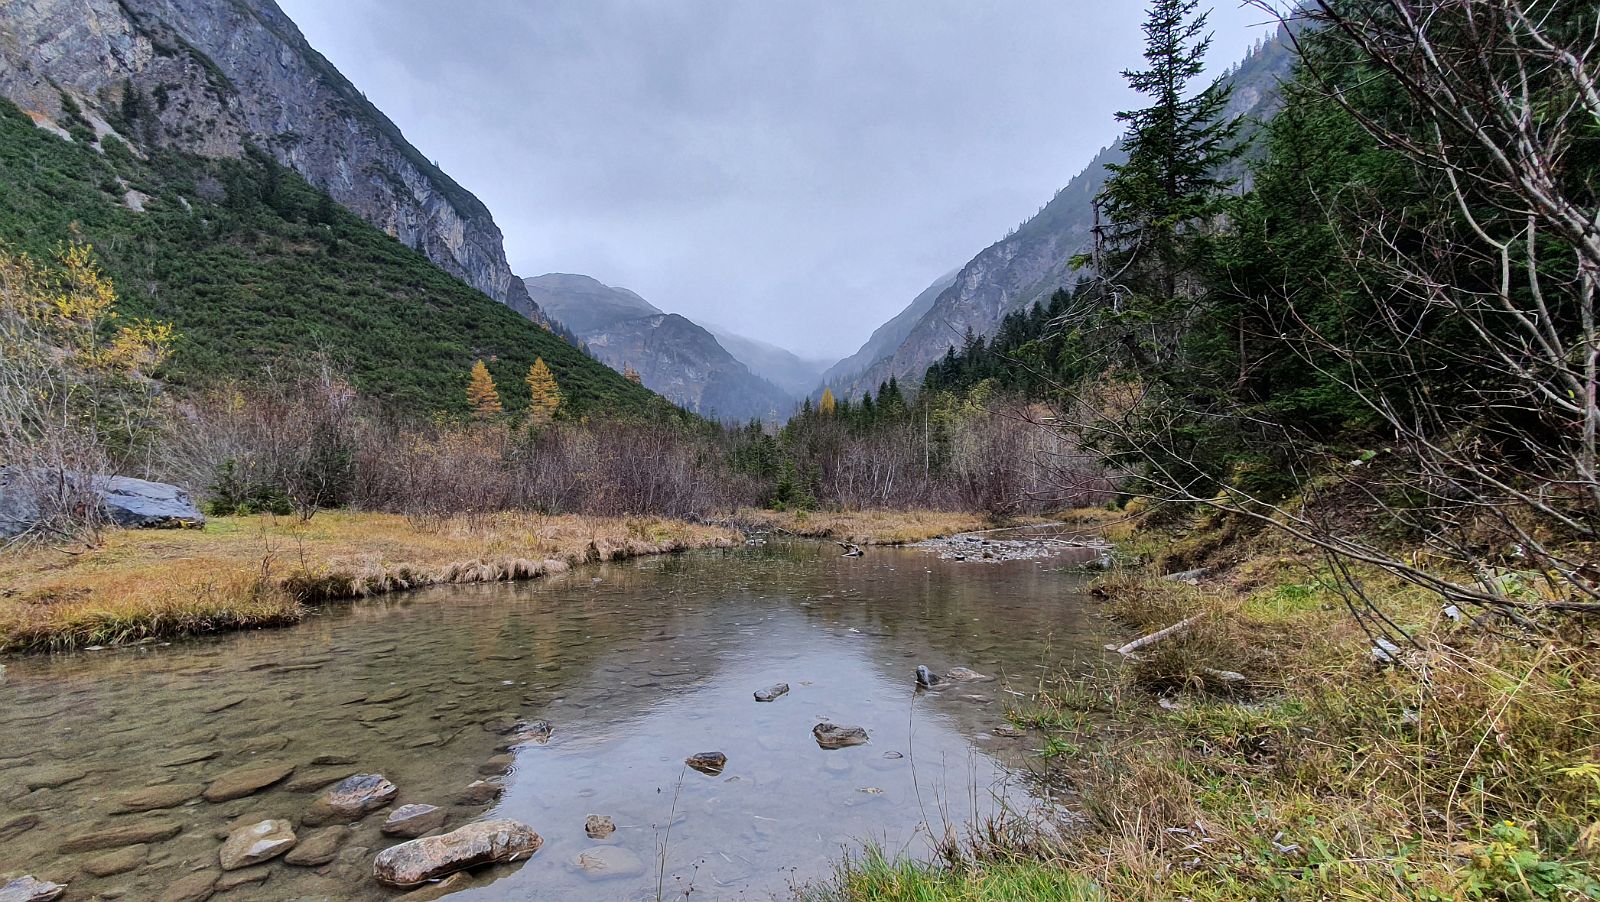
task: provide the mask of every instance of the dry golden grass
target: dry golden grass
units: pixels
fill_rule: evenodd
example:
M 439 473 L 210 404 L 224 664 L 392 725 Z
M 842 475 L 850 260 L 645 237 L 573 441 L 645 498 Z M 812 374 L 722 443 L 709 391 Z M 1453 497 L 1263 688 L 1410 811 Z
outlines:
M 216 518 L 199 531 L 112 531 L 102 546 L 76 554 L 40 548 L 0 558 L 0 651 L 65 648 L 296 622 L 303 616 L 305 605 L 436 584 L 528 579 L 584 562 L 736 544 L 736 532 L 657 518 L 608 518 L 506 514 L 421 521 L 397 515 L 330 511 L 303 523 L 294 518 L 264 516 Z
M 982 514 L 946 511 L 904 511 L 872 510 L 837 512 L 779 511 L 744 509 L 737 515 L 740 522 L 761 528 L 779 530 L 803 537 L 832 539 L 866 545 L 896 545 L 989 528 L 997 525 Z

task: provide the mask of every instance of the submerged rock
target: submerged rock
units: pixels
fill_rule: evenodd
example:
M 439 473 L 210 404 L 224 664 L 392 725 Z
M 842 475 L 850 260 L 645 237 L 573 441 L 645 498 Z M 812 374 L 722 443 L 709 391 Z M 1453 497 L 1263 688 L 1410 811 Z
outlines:
M 444 825 L 448 816 L 448 812 L 437 806 L 413 803 L 402 806 L 392 811 L 381 827 L 382 834 L 412 838 L 419 837 L 438 829 Z
M 645 870 L 645 864 L 639 856 L 630 850 L 617 846 L 607 846 L 591 847 L 578 854 L 573 863 L 585 877 L 592 879 L 603 879 L 636 877 L 642 875 Z
M 755 700 L 759 702 L 770 702 L 786 694 L 791 690 L 787 683 L 778 683 L 765 689 L 759 690 L 754 693 Z
M 488 864 L 504 862 L 531 855 L 543 845 L 543 839 L 528 826 L 511 820 L 492 820 L 470 824 L 445 834 L 413 840 L 385 849 L 373 861 L 373 876 L 380 883 L 394 887 L 406 888 L 460 871 Z
M 147 844 L 137 844 L 119 849 L 89 860 L 83 864 L 83 871 L 93 877 L 105 878 L 133 870 L 143 865 L 147 859 L 149 848 Z
M 553 725 L 546 720 L 537 720 L 524 724 L 518 724 L 516 730 L 509 743 L 509 747 L 513 748 L 529 744 L 542 745 L 548 743 L 553 733 Z
M 149 787 L 124 794 L 118 798 L 116 808 L 120 812 L 141 812 L 173 808 L 199 796 L 205 787 L 201 784 L 173 783 Z
M 269 819 L 235 830 L 226 841 L 218 854 L 223 871 L 231 871 L 261 863 L 286 853 L 298 842 L 290 824 L 285 820 Z
M 616 827 L 612 818 L 608 816 L 590 815 L 585 820 L 585 829 L 586 835 L 593 839 L 605 839 L 615 832 Z
M 66 890 L 66 885 L 40 880 L 30 875 L 16 878 L 0 886 L 0 902 L 50 902 L 60 897 Z
M 475 805 L 489 804 L 498 799 L 504 790 L 504 784 L 491 780 L 476 780 L 467 786 L 457 797 L 458 802 L 462 804 Z
M 864 744 L 870 740 L 866 730 L 859 726 L 844 726 L 826 722 L 815 725 L 813 735 L 819 746 L 825 749 L 837 749 Z
M 218 776 L 202 794 L 207 801 L 218 802 L 245 797 L 286 779 L 296 768 L 290 764 L 271 764 L 267 765 L 254 765 L 235 769 Z
M 397 794 L 397 787 L 379 774 L 358 774 L 344 779 L 315 802 L 302 818 L 302 823 L 312 827 L 337 822 L 353 822 L 391 803 Z
M 186 875 L 173 883 L 159 898 L 159 902 L 203 902 L 214 894 L 215 885 L 219 874 L 214 871 L 201 871 Z
M 934 673 L 925 665 L 918 665 L 916 669 L 916 681 L 918 686 L 924 688 L 934 688 L 938 686 L 942 683 L 942 679 Z
M 685 758 L 685 764 L 689 767 L 703 773 L 713 776 L 719 775 L 723 770 L 727 762 L 727 756 L 720 752 L 700 752 Z
M 993 681 L 993 677 L 981 674 L 965 667 L 954 667 L 945 674 L 945 679 L 954 682 L 982 682 Z
M 305 867 L 313 867 L 323 865 L 334 860 L 350 835 L 350 830 L 342 825 L 322 829 L 310 834 L 299 842 L 285 855 L 284 860 L 287 864 Z
M 164 841 L 178 834 L 184 828 L 180 822 L 168 820 L 151 820 L 122 824 L 115 827 L 73 835 L 61 844 L 61 851 L 68 854 L 118 848 L 131 845 Z

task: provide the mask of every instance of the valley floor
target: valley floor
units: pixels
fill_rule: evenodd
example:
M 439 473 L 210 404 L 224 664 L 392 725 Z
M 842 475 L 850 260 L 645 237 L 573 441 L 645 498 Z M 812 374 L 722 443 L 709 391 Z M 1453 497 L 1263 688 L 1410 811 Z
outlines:
M 1417 639 L 1398 664 L 1380 664 L 1321 560 L 1264 535 L 1240 539 L 1223 523 L 1203 522 L 1168 532 L 1109 526 L 1125 564 L 1096 584 L 1109 616 L 1133 639 L 1199 615 L 1187 631 L 1138 650 L 1136 660 L 1109 653 L 1099 673 L 1063 675 L 1009 713 L 1015 724 L 1033 731 L 1046 767 L 1058 768 L 1081 795 L 1082 820 L 1061 831 L 1042 831 L 1018 819 L 970 826 L 937 867 L 899 861 L 870 849 L 843 864 L 835 881 L 802 895 L 832 902 L 972 902 L 978 900 L 1251 899 L 1600 900 L 1600 658 L 1591 623 L 1552 620 L 1528 631 L 1500 619 L 1455 621 L 1436 598 L 1378 573 L 1359 573 L 1366 591 Z M 1160 576 L 1205 567 L 1193 583 Z

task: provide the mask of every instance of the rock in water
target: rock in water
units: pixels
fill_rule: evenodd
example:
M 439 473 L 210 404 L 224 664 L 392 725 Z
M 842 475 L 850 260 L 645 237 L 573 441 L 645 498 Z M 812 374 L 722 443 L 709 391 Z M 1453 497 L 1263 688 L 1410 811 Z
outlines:
M 553 725 L 544 720 L 536 720 L 529 723 L 519 725 L 508 746 L 514 748 L 530 744 L 541 745 L 548 743 L 553 733 Z
M 223 871 L 230 871 L 261 863 L 286 853 L 296 844 L 297 839 L 290 824 L 285 820 L 268 819 L 236 830 L 228 838 L 220 850 L 219 857 Z
M 964 667 L 955 667 L 946 673 L 945 679 L 954 682 L 984 682 L 993 680 L 993 677 L 981 674 Z
M 754 692 L 754 699 L 759 702 L 770 702 L 788 693 L 791 687 L 786 683 L 779 683 L 770 687 Z
M 585 820 L 585 832 L 591 839 L 605 839 L 615 832 L 616 827 L 612 818 L 608 816 L 590 815 Z
M 207 801 L 220 802 L 244 797 L 259 791 L 288 777 L 294 771 L 294 765 L 286 764 L 254 765 L 229 771 L 218 776 L 202 794 Z
M 314 803 L 302 818 L 304 825 L 315 826 L 337 822 L 352 822 L 361 819 L 370 813 L 391 803 L 397 794 L 397 787 L 379 774 L 357 774 L 342 781 Z
M 181 832 L 184 824 L 168 820 L 152 820 L 127 823 L 113 827 L 72 836 L 62 843 L 61 851 L 68 854 L 117 848 L 142 843 L 152 843 L 167 840 Z
M 813 735 L 819 745 L 825 749 L 838 749 L 867 743 L 869 739 L 867 731 L 859 726 L 843 726 L 824 722 L 816 725 L 813 729 Z
M 442 827 L 446 821 L 448 813 L 440 807 L 426 804 L 407 804 L 392 811 L 380 829 L 383 834 L 411 838 L 419 837 Z
M 392 887 L 407 888 L 460 871 L 487 864 L 505 862 L 533 854 L 543 845 L 543 839 L 528 826 L 511 820 L 492 820 L 470 824 L 445 834 L 413 840 L 385 849 L 376 856 L 373 865 L 373 877 L 379 882 Z
M 345 827 L 328 827 L 311 834 L 299 842 L 295 846 L 284 858 L 285 863 L 305 867 L 313 867 L 323 865 L 334 860 L 350 834 L 350 829 Z
M 703 752 L 692 755 L 685 759 L 685 764 L 691 768 L 711 776 L 719 775 L 723 770 L 727 761 L 726 755 L 720 752 Z
M 574 864 L 584 876 L 594 879 L 637 877 L 643 874 L 645 870 L 644 862 L 633 852 L 618 846 L 600 846 L 584 850 L 576 857 Z
M 173 883 L 159 898 L 161 902 L 203 902 L 214 894 L 214 889 L 218 875 L 216 871 L 201 871 L 186 875 Z
M 924 688 L 934 688 L 940 685 L 942 682 L 941 678 L 932 672 L 929 668 L 924 665 L 918 665 L 916 669 L 916 681 L 918 686 Z
M 39 880 L 32 876 L 21 876 L 0 886 L 0 902 L 50 902 L 60 897 L 66 890 L 66 885 Z

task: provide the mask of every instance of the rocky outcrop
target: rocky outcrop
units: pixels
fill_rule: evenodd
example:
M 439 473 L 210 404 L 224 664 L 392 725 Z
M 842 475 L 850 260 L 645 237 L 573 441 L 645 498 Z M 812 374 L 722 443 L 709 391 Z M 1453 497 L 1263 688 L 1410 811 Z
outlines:
M 188 493 L 173 485 L 120 476 L 89 477 L 45 468 L 8 468 L 0 468 L 0 538 L 19 535 L 30 530 L 50 507 L 59 509 L 63 503 L 72 505 L 98 503 L 106 520 L 122 528 L 201 528 L 207 521 Z
M 442 835 L 413 840 L 382 850 L 374 860 L 373 875 L 377 881 L 388 886 L 406 888 L 460 871 L 488 864 L 505 862 L 531 855 L 543 845 L 542 837 L 526 825 L 511 820 L 490 820 L 471 824 Z
M 606 286 L 584 275 L 550 274 L 525 280 L 530 293 L 548 315 L 574 333 L 600 361 L 621 372 L 630 367 L 639 374 L 642 384 L 678 404 L 713 419 L 734 420 L 783 418 L 795 407 L 791 395 L 755 374 L 724 348 L 710 332 L 682 315 L 663 313 L 630 290 Z
M 528 317 L 539 313 L 505 259 L 501 232 L 485 206 L 406 141 L 400 130 L 313 48 L 272 0 L 19 0 L 0 4 L 0 90 L 43 127 L 58 129 L 71 118 L 67 103 L 75 104 L 100 138 L 115 133 L 137 147 L 173 148 L 210 157 L 238 157 L 251 146 L 261 149 L 346 207 L 471 285 Z

